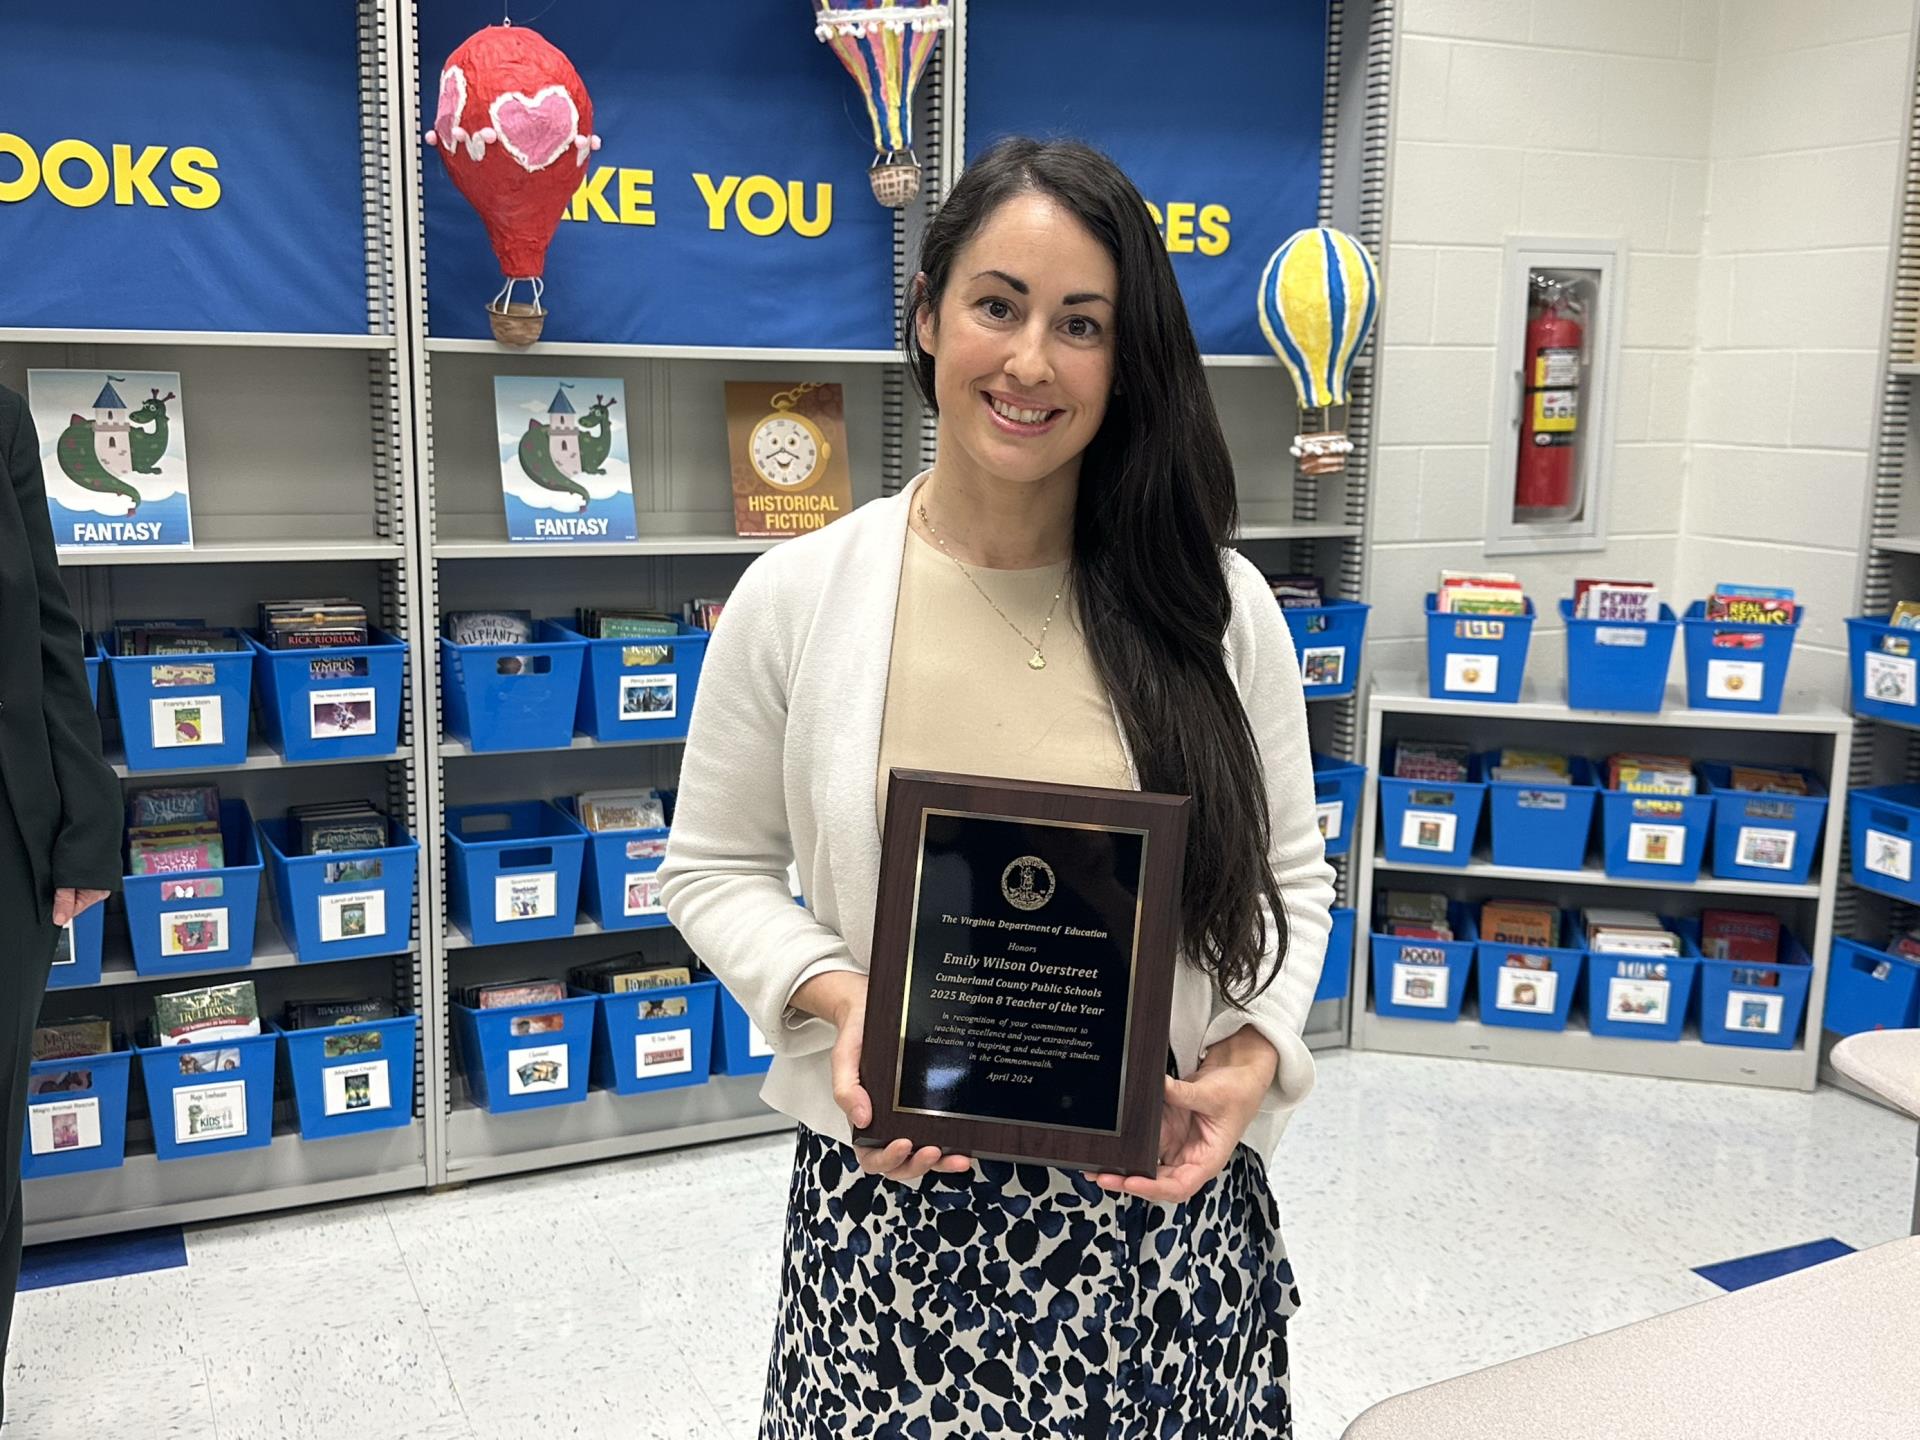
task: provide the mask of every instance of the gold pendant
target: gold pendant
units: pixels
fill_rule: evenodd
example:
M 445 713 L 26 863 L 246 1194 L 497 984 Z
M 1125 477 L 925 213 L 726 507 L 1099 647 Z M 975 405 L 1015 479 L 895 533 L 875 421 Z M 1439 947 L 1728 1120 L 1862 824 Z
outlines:
M 1045 668 L 1046 663 L 1041 653 L 1037 649 L 1028 662 L 1030 667 L 1036 670 L 1040 670 Z

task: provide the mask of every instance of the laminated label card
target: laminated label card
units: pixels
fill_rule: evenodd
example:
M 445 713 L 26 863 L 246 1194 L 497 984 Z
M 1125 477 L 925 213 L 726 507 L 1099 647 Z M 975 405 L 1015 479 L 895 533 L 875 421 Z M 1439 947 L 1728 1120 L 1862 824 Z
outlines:
M 183 1087 L 173 1092 L 176 1143 L 182 1144 L 243 1136 L 247 1133 L 246 1081 L 235 1081 L 201 1087 Z
M 1446 1008 L 1448 1001 L 1448 968 L 1444 965 L 1431 965 L 1396 963 L 1393 972 L 1393 1003 L 1407 1006 L 1430 1008 Z
M 1304 684 L 1315 686 L 1343 684 L 1346 650 L 1344 646 L 1309 647 L 1300 652 Z
M 1628 844 L 1628 859 L 1634 863 L 1680 866 L 1683 862 L 1687 831 L 1684 825 L 1663 825 L 1634 823 L 1630 826 Z
M 1324 842 L 1337 842 L 1341 837 L 1344 806 L 1342 801 L 1320 802 L 1317 807 L 1317 816 L 1320 830 Z
M 374 734 L 376 728 L 375 691 L 371 686 L 339 689 L 316 690 L 309 693 L 310 719 L 310 738 L 317 740 Z
M 1778 994 L 1759 994 L 1749 991 L 1733 991 L 1728 994 L 1724 1024 L 1726 1029 L 1778 1035 L 1782 1028 L 1784 997 Z
M 1454 847 L 1458 821 L 1458 817 L 1450 812 L 1409 810 L 1403 813 L 1401 845 L 1407 848 L 1450 852 Z
M 1794 831 L 1743 826 L 1738 832 L 1737 849 L 1737 864 L 1750 867 L 1787 870 L 1792 869 L 1797 837 Z
M 659 721 L 677 717 L 677 675 L 655 673 L 651 674 L 625 675 L 619 676 L 619 717 L 621 721 Z
M 229 911 L 224 908 L 213 909 L 179 910 L 163 913 L 159 918 L 161 953 L 170 956 L 219 953 L 229 949 Z
M 1615 977 L 1609 980 L 1607 1013 L 1610 1020 L 1654 1025 L 1667 1023 L 1672 983 L 1664 979 L 1640 979 Z
M 56 544 L 62 550 L 192 547 L 192 538 L 181 380 L 177 372 L 36 369 L 28 372 L 29 401 L 38 436 L 48 507 Z
M 319 901 L 321 940 L 327 942 L 382 936 L 386 934 L 384 906 L 385 892 L 375 891 L 321 894 Z
M 623 381 L 616 379 L 498 376 L 494 377 L 498 449 L 509 539 L 537 541 L 614 541 L 635 539 L 636 530 Z
M 33 1104 L 28 1108 L 28 1126 L 31 1154 L 44 1155 L 101 1146 L 101 1141 L 98 1097 L 86 1097 Z
M 553 917 L 557 911 L 557 876 L 555 872 L 548 871 L 531 874 L 496 876 L 495 921 L 501 923 L 520 920 Z
M 507 1061 L 509 1095 L 517 1095 L 565 1089 L 568 1082 L 568 1048 L 564 1043 L 508 1050 Z
M 1883 703 L 1913 706 L 1920 703 L 1920 685 L 1916 685 L 1916 663 L 1914 659 L 1887 655 L 1869 650 L 1864 656 L 1864 691 L 1867 698 Z
M 625 878 L 624 914 L 629 917 L 664 913 L 664 907 L 660 902 L 660 883 L 657 869 L 645 872 L 628 874 Z
M 1559 977 L 1554 971 L 1515 967 L 1501 969 L 1497 974 L 1498 986 L 1496 1004 L 1498 1008 L 1531 1013 L 1550 1013 L 1554 1011 Z
M 150 699 L 151 725 L 151 743 L 158 749 L 222 744 L 224 740 L 222 698 L 217 694 Z
M 1868 829 L 1866 837 L 1865 869 L 1904 882 L 1912 881 L 1912 843 L 1909 839 L 1882 831 Z
M 641 1078 L 688 1073 L 693 1069 L 693 1037 L 690 1028 L 640 1034 L 636 1035 L 636 1072 Z
M 1759 702 L 1763 699 L 1764 665 L 1758 661 L 1709 660 L 1707 667 L 1707 695 L 1715 700 Z
M 331 1116 L 391 1108 L 389 1061 L 379 1060 L 325 1068 L 322 1073 L 325 1114 Z
M 774 1052 L 764 1034 L 755 1022 L 749 1017 L 748 1022 L 748 1053 L 750 1058 L 758 1058 L 771 1057 Z
M 1451 652 L 1446 656 L 1445 685 L 1446 689 L 1476 693 L 1493 693 L 1498 689 L 1499 655 Z

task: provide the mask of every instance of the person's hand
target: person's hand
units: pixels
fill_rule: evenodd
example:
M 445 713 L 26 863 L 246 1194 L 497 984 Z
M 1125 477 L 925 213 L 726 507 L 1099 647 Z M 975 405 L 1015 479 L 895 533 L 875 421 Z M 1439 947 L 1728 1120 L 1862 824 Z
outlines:
M 76 917 L 88 909 L 108 898 L 110 892 L 105 890 L 57 888 L 54 893 L 51 916 L 54 926 L 64 928 Z
M 1279 1059 L 1273 1045 L 1249 1026 L 1211 1048 L 1190 1081 L 1166 1077 L 1159 1168 L 1153 1177 L 1099 1174 L 1088 1177 L 1107 1190 L 1167 1204 L 1183 1203 L 1224 1170 L 1271 1087 Z
M 872 1103 L 859 1078 L 863 1041 L 867 986 L 866 977 L 841 971 L 814 977 L 793 996 L 794 1007 L 829 1020 L 838 1032 L 830 1059 L 834 1098 L 856 1132 L 872 1122 Z M 916 1147 L 905 1137 L 884 1147 L 855 1146 L 861 1170 L 899 1181 L 916 1180 L 930 1172 L 960 1173 L 972 1168 L 969 1156 L 947 1155 L 934 1146 Z

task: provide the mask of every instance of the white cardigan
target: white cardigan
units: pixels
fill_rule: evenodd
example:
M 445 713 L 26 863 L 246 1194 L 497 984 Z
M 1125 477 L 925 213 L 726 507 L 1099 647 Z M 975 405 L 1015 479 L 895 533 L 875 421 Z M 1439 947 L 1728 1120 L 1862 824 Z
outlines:
M 790 1021 L 789 1000 L 803 982 L 822 972 L 869 971 L 882 850 L 876 808 L 878 759 L 903 550 L 916 481 L 900 494 L 868 503 L 825 529 L 784 543 L 755 560 L 731 595 L 708 647 L 683 762 L 660 892 L 671 921 L 766 1034 L 775 1056 L 762 1094 L 768 1103 L 819 1132 L 849 1142 L 850 1128 L 833 1099 L 828 1057 L 836 1031 L 824 1020 Z M 1174 989 L 1170 1039 L 1180 1074 L 1191 1075 L 1206 1048 L 1251 1023 L 1280 1054 L 1275 1084 L 1244 1140 L 1259 1154 L 1270 1157 L 1289 1114 L 1311 1090 L 1315 1067 L 1301 1033 L 1322 969 L 1334 892 L 1318 826 L 1301 676 L 1287 625 L 1257 567 L 1235 551 L 1224 554 L 1233 602 L 1225 654 L 1258 741 L 1272 822 L 1271 864 L 1287 911 L 1289 945 L 1277 979 L 1244 1011 L 1225 1005 L 1208 975 L 1182 960 Z M 807 908 L 794 904 L 789 863 L 795 861 Z M 1266 965 L 1273 965 L 1272 925 Z

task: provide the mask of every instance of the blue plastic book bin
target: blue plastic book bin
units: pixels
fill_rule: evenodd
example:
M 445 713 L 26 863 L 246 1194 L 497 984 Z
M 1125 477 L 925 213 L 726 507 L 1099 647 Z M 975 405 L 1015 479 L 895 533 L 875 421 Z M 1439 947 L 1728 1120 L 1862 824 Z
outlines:
M 1449 905 L 1450 925 L 1456 938 L 1453 942 L 1397 937 L 1375 931 L 1371 937 L 1375 1013 L 1390 1018 L 1453 1022 L 1459 1018 L 1479 937 L 1470 908 L 1455 901 Z
M 1348 854 L 1359 819 L 1359 811 L 1364 792 L 1366 766 L 1315 753 L 1312 758 L 1318 816 L 1326 854 L 1331 857 Z
M 1822 1029 L 1842 1036 L 1878 1029 L 1905 1029 L 1920 1026 L 1920 964 L 1856 940 L 1835 937 L 1832 944 Z
M 1569 709 L 1653 713 L 1663 709 L 1673 645 L 1680 625 L 1669 605 L 1659 605 L 1658 620 L 1650 622 L 1611 621 L 1575 617 L 1570 598 L 1557 602 L 1566 630 L 1567 687 Z
M 253 650 L 240 630 L 223 629 L 241 645 L 237 651 L 128 657 L 117 654 L 112 634 L 102 634 L 98 641 L 112 676 L 112 690 L 129 772 L 238 765 L 247 759 Z
M 84 633 L 83 638 L 83 653 L 91 700 L 97 711 L 99 703 L 100 673 L 103 663 L 95 637 L 90 633 Z
M 1481 939 L 1476 947 L 1479 1017 L 1484 1024 L 1549 1031 L 1563 1031 L 1573 1004 L 1586 951 L 1574 943 L 1579 937 L 1578 919 L 1570 912 L 1562 912 L 1559 921 L 1559 946 L 1546 947 Z
M 763 1035 L 736 999 L 722 986 L 718 992 L 712 1066 L 713 1073 L 730 1076 L 739 1076 L 763 1073 L 770 1068 L 774 1053 Z
M 563 938 L 573 935 L 579 909 L 581 874 L 588 835 L 571 816 L 547 802 L 535 800 L 503 804 L 449 807 L 446 813 L 450 914 L 474 946 Z
M 1920 631 L 1894 627 L 1881 617 L 1855 617 L 1846 619 L 1849 643 L 1851 710 L 1856 716 L 1889 720 L 1908 725 L 1920 725 Z
M 1487 789 L 1477 760 L 1470 764 L 1468 782 L 1440 782 L 1402 779 L 1392 775 L 1393 759 L 1389 755 L 1379 780 L 1382 843 L 1389 861 L 1463 867 L 1469 864 Z
M 1690 708 L 1779 713 L 1795 638 L 1807 609 L 1799 605 L 1792 623 L 1755 625 L 1705 619 L 1705 601 L 1692 602 L 1682 622 L 1686 635 L 1688 702 Z
M 572 743 L 587 642 L 566 636 L 550 621 L 539 621 L 534 643 L 461 646 L 440 638 L 443 721 L 448 734 L 466 742 L 474 752 L 569 748 Z
M 1488 779 L 1486 783 L 1492 858 L 1497 865 L 1575 871 L 1584 867 L 1594 810 L 1599 795 L 1592 764 L 1578 756 L 1569 758 L 1570 783 L 1556 784 Z M 1490 777 L 1500 758 L 1497 751 L 1478 757 L 1479 774 Z
M 270 1030 L 262 1035 L 188 1045 L 137 1048 L 150 1109 L 157 1157 L 164 1161 L 194 1158 L 269 1146 L 272 1138 L 277 1038 Z
M 579 995 L 558 1001 L 490 1009 L 474 1009 L 457 1004 L 451 1006 L 463 1071 L 471 1095 L 479 1106 L 495 1114 L 580 1102 L 587 1093 L 591 1049 L 597 1005 L 594 995 Z
M 91 906 L 74 919 L 60 937 L 48 981 L 48 989 L 78 988 L 98 985 L 101 981 L 105 902 Z
M 710 632 L 681 622 L 677 636 L 590 640 L 561 619 L 547 621 L 559 634 L 586 646 L 584 681 L 577 699 L 576 729 L 604 742 L 681 740 L 687 736 Z
M 1442 613 L 1436 609 L 1437 597 L 1430 591 L 1426 597 L 1426 608 L 1429 692 L 1432 697 L 1509 704 L 1519 700 L 1536 611 L 1530 598 L 1523 616 L 1488 616 Z
M 1805 947 L 1783 926 L 1778 960 L 1774 965 L 1703 957 L 1699 960 L 1700 1037 L 1707 1044 L 1783 1050 L 1792 1049 L 1799 1037 L 1813 970 Z M 1698 922 L 1682 922 L 1690 940 L 1697 940 Z
M 255 633 L 247 634 L 254 656 L 254 687 L 266 740 L 291 762 L 387 756 L 397 750 L 408 646 L 386 631 L 370 628 L 368 645 L 287 649 L 268 648 Z
M 1848 795 L 1848 828 L 1854 884 L 1911 903 L 1920 903 L 1920 871 L 1915 864 L 1915 845 L 1920 839 L 1920 784 L 1909 783 L 1854 789 Z
M 271 1027 L 285 1045 L 302 1140 L 317 1141 L 403 1127 L 412 1121 L 418 1016 L 405 1016 L 390 1020 L 293 1030 Z
M 703 977 L 683 986 L 598 995 L 590 1075 L 593 1085 L 624 1096 L 706 1083 L 711 1073 L 718 981 Z
M 123 880 L 124 896 L 135 970 L 142 976 L 172 976 L 249 967 L 253 959 L 256 916 L 263 865 L 251 816 L 242 800 L 228 799 L 221 802 L 221 825 L 226 866 L 217 869 L 129 876 Z
M 1356 919 L 1354 910 L 1349 907 L 1333 907 L 1330 912 L 1332 923 L 1323 967 L 1315 996 L 1315 1003 L 1345 998 L 1349 993 L 1352 970 Z
M 419 845 L 397 822 L 391 823 L 391 844 L 377 849 L 306 856 L 288 853 L 296 847 L 292 822 L 283 819 L 258 822 L 279 924 L 302 964 L 352 959 L 404 952 L 411 940 Z
M 1681 1039 L 1700 962 L 1697 946 L 1674 924 L 1663 922 L 1680 934 L 1681 956 L 1656 958 L 1588 950 L 1586 995 L 1589 1029 L 1593 1035 L 1670 1042 Z
M 1369 605 L 1350 600 L 1330 600 L 1320 607 L 1282 608 L 1302 670 L 1304 694 L 1307 700 L 1334 698 L 1354 694 L 1361 665 Z
M 621 831 L 588 831 L 580 827 L 585 837 L 583 878 L 580 895 L 580 910 L 607 931 L 668 927 L 671 923 L 660 901 L 657 873 L 665 853 L 669 827 L 652 827 Z M 571 796 L 555 798 L 554 805 L 578 824 L 575 800 Z M 663 792 L 668 819 L 672 816 L 673 792 Z
M 132 1052 L 123 1050 L 93 1056 L 31 1062 L 29 1066 L 26 1132 L 22 1152 L 22 1176 L 26 1181 L 118 1167 L 124 1163 L 128 1084 Z
M 1731 766 L 1703 761 L 1696 768 L 1714 802 L 1713 837 L 1710 870 L 1716 878 L 1799 885 L 1807 881 L 1819 849 L 1829 803 L 1825 788 L 1811 771 L 1797 770 L 1807 782 L 1811 793 L 1801 797 L 1730 789 Z
M 1691 885 L 1698 880 L 1714 813 L 1714 799 L 1709 795 L 1662 795 L 1602 789 L 1601 794 L 1604 870 L 1608 877 Z

